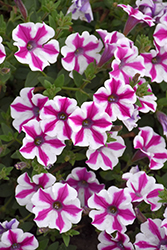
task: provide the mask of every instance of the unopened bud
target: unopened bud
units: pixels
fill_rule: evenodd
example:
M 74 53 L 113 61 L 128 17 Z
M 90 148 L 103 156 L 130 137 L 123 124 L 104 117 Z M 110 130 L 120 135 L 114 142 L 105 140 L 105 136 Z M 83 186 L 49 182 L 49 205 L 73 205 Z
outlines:
M 18 162 L 18 163 L 14 165 L 17 170 L 21 170 L 27 167 L 27 163 L 25 162 Z
M 27 11 L 24 5 L 21 0 L 14 0 L 21 13 L 21 14 L 25 21 L 27 20 Z
M 38 231 L 40 234 L 45 233 L 50 230 L 49 229 L 47 226 L 46 228 L 44 227 L 40 228 L 39 227 Z
M 6 74 L 10 72 L 10 68 L 7 68 L 5 67 L 1 69 L 1 73 L 4 74 Z

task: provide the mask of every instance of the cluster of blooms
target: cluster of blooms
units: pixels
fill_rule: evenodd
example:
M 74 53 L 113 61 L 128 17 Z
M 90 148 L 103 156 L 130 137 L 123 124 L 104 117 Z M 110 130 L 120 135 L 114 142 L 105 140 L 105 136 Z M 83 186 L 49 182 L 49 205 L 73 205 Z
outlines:
M 51 100 L 41 94 L 34 94 L 34 88 L 25 88 L 20 91 L 20 95 L 11 103 L 11 115 L 14 120 L 13 125 L 15 129 L 26 134 L 20 152 L 25 158 L 30 159 L 37 157 L 37 161 L 46 168 L 51 164 L 54 164 L 66 145 L 64 140 L 72 140 L 74 145 L 82 147 L 89 147 L 86 153 L 87 159 L 86 164 L 92 169 L 112 170 L 118 163 L 118 158 L 124 153 L 125 147 L 124 139 L 111 130 L 114 121 L 118 120 L 122 121 L 129 131 L 138 126 L 139 112 L 146 113 L 150 111 L 156 112 L 156 97 L 152 92 L 151 86 L 145 82 L 144 77 L 148 77 L 153 81 L 160 83 L 166 81 L 167 71 L 167 48 L 166 44 L 167 20 L 167 5 L 159 1 L 141 1 L 137 0 L 135 8 L 121 4 L 117 5 L 128 13 L 129 17 L 125 27 L 124 34 L 114 31 L 110 33 L 101 29 L 97 30 L 102 40 L 84 30 L 83 34 L 75 33 L 69 35 L 65 41 L 65 45 L 60 50 L 58 41 L 54 39 L 55 31 L 44 23 L 33 23 L 29 22 L 19 25 L 13 30 L 12 37 L 18 50 L 15 54 L 16 59 L 21 63 L 28 64 L 32 71 L 43 71 L 45 67 L 56 62 L 60 51 L 63 57 L 61 61 L 64 69 L 70 72 L 70 77 L 73 77 L 73 70 L 83 74 L 88 65 L 95 61 L 99 68 L 113 59 L 110 65 L 109 79 L 93 94 L 93 101 L 85 102 L 79 107 L 75 99 L 58 95 Z M 18 179 L 15 198 L 21 206 L 25 206 L 31 212 L 35 214 L 35 221 L 38 227 L 47 227 L 53 229 L 57 229 L 62 233 L 67 232 L 72 226 L 80 221 L 84 210 L 90 209 L 89 215 L 92 219 L 92 223 L 98 230 L 102 231 L 99 236 L 98 250 L 117 249 L 135 249 L 125 232 L 127 225 L 132 224 L 136 217 L 134 206 L 143 201 L 151 205 L 152 212 L 157 210 L 163 205 L 159 201 L 159 191 L 165 190 L 162 184 L 157 184 L 155 178 L 136 168 L 121 177 L 127 181 L 125 188 L 110 187 L 106 191 L 104 184 L 100 184 L 96 177 L 95 173 L 84 168 L 78 167 L 73 169 L 64 181 L 56 182 L 56 177 L 49 173 L 34 175 L 31 180 L 27 173 L 22 174 Z M 164 138 L 154 132 L 150 126 L 140 127 L 140 133 L 134 137 L 134 148 L 139 150 L 134 155 L 133 160 L 137 160 L 146 156 L 150 160 L 149 169 L 154 170 L 162 168 L 167 158 L 167 151 Z M 137 234 L 134 244 L 136 249 L 162 249 L 167 246 L 167 208 L 164 213 L 165 220 L 155 219 L 147 219 L 141 226 L 141 233 Z M 10 222 L 5 222 L 0 225 L 1 238 L 0 249 L 19 249 L 26 244 L 27 249 L 30 244 L 32 249 L 38 248 L 38 243 L 34 236 L 17 228 L 18 223 L 15 219 Z M 140 54 L 133 42 L 124 36 L 139 22 L 144 22 L 150 26 L 157 24 L 153 36 L 155 49 L 149 52 Z M 88 0 L 74 0 L 67 13 L 72 12 L 73 19 L 80 19 L 89 22 L 93 20 L 91 8 Z M 163 127 L 164 133 L 167 137 L 166 115 L 159 111 L 157 115 Z M 5 60 L 5 50 L 0 37 L 0 64 Z M 143 85 L 147 87 L 147 95 L 143 95 L 139 90 Z M 117 231 L 114 238 L 111 234 Z
M 25 232 L 27 233 L 25 233 L 21 230 L 23 229 L 18 228 L 19 224 L 19 222 L 15 219 L 10 220 L 12 221 L 5 221 L 2 223 L 0 223 L 0 249 L 3 250 L 23 249 L 29 249 L 33 250 L 37 249 L 39 245 L 37 240 L 33 234 Z

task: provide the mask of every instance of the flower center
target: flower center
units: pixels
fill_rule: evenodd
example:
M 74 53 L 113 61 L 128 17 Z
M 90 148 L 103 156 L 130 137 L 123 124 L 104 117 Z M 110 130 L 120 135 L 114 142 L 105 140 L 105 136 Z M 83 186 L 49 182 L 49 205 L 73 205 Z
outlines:
M 53 204 L 53 208 L 58 211 L 60 211 L 62 209 L 62 205 L 59 201 L 55 201 Z
M 75 56 L 83 54 L 83 48 L 78 48 L 76 49 L 74 55 L 75 53 Z
M 63 112 L 59 112 L 61 113 L 58 113 L 58 119 L 61 120 L 65 121 L 67 119 L 67 115 Z
M 160 63 L 161 59 L 159 56 L 155 56 L 157 57 L 152 58 L 152 60 L 151 60 L 153 64 L 157 64 Z
M 119 241 L 117 244 L 117 246 L 121 249 L 125 249 L 122 243 L 122 242 Z
M 10 249 L 13 250 L 14 249 L 15 250 L 19 250 L 20 248 L 20 244 L 16 243 L 12 244 L 12 245 Z
M 40 146 L 43 142 L 44 141 L 42 137 L 41 136 L 37 136 L 34 140 L 34 144 L 37 146 Z
M 110 95 L 108 98 L 108 102 L 112 103 L 113 102 L 117 102 L 118 100 L 118 96 L 114 94 Z
M 82 125 L 84 128 L 90 128 L 93 123 L 92 120 L 91 121 L 88 117 L 87 119 L 83 120 Z
M 33 112 L 36 118 L 37 117 L 39 116 L 39 107 L 35 106 L 33 108 Z
M 119 68 L 120 70 L 124 67 L 125 63 L 124 59 L 123 61 L 122 59 L 119 65 Z
M 108 213 L 115 215 L 117 212 L 117 208 L 114 206 L 109 206 L 108 209 Z
M 88 183 L 84 180 L 80 180 L 82 181 L 79 181 L 78 185 L 81 187 L 87 187 L 88 185 Z
M 27 44 L 27 50 L 31 51 L 36 47 L 36 43 L 33 41 L 29 41 Z

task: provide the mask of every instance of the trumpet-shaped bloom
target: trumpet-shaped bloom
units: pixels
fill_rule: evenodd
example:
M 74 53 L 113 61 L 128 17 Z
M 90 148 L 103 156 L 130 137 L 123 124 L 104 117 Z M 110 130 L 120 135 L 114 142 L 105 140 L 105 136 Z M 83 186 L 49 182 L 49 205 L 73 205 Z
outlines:
M 18 184 L 16 187 L 15 192 L 15 196 L 18 203 L 22 206 L 26 205 L 26 208 L 30 211 L 32 212 L 32 208 L 33 206 L 31 200 L 32 196 L 36 193 L 39 188 L 47 188 L 51 186 L 55 183 L 56 179 L 52 174 L 48 173 L 43 173 L 36 175 L 35 174 L 32 178 L 33 181 L 31 181 L 31 180 L 27 173 L 26 172 L 19 176 L 19 177 L 17 180 Z
M 77 108 L 69 117 L 69 123 L 73 131 L 71 138 L 74 144 L 74 145 L 83 146 L 89 146 L 93 149 L 97 149 L 98 147 L 102 146 L 106 143 L 107 137 L 106 131 L 110 130 L 112 125 L 110 121 L 110 117 L 108 115 L 101 106 L 93 102 L 86 102 L 82 104 L 81 108 L 77 107 Z
M 114 53 L 115 58 L 112 62 L 111 67 L 112 67 L 112 71 L 110 72 L 109 73 L 111 77 L 122 80 L 126 83 L 129 83 L 129 78 L 133 77 L 134 75 L 138 73 L 142 76 L 144 76 L 145 72 L 144 58 L 139 55 L 138 56 L 138 51 L 137 47 L 133 46 L 132 48 L 128 47 L 117 47 L 117 48 Z
M 167 115 L 165 113 L 158 111 L 157 111 L 156 115 L 157 113 L 157 118 L 161 124 L 163 129 L 163 133 L 167 138 Z
M 48 99 L 49 98 L 40 94 L 35 94 L 34 96 L 33 92 L 34 88 L 23 88 L 20 92 L 20 97 L 16 97 L 14 101 L 12 103 L 10 107 L 11 107 L 11 114 L 12 118 L 14 118 L 13 124 L 14 128 L 21 132 L 23 125 L 24 125 L 30 120 L 35 119 L 38 121 L 40 120 L 39 115 L 39 113 Z
M 40 114 L 40 118 L 42 119 L 41 124 L 42 129 L 49 137 L 57 136 L 58 139 L 62 140 L 71 139 L 72 130 L 68 123 L 68 118 L 71 113 L 76 109 L 77 104 L 76 100 L 71 98 L 58 96 L 55 96 L 53 100 L 49 100 L 45 105 Z
M 100 191 L 104 188 L 104 184 L 99 184 L 99 182 L 96 178 L 96 176 L 94 172 L 90 171 L 88 172 L 86 169 L 86 168 L 77 167 L 72 170 L 71 174 L 68 175 L 65 182 L 69 184 L 72 187 L 78 192 L 78 197 L 81 202 L 81 206 L 84 207 L 84 206 L 88 206 L 87 203 L 88 199 L 90 198 L 93 193 L 96 193 Z
M 66 46 L 62 46 L 61 52 L 64 57 L 63 59 L 62 57 L 62 64 L 64 68 L 68 71 L 70 71 L 75 70 L 81 74 L 83 74 L 84 71 L 91 62 L 94 62 L 94 60 L 98 63 L 100 56 L 99 52 L 100 52 L 103 46 L 101 40 L 98 40 L 94 35 L 90 35 L 87 31 L 84 31 L 80 36 L 79 33 L 75 33 L 68 36 L 65 42 Z M 72 76 L 71 73 L 70 76 Z
M 139 133 L 134 139 L 134 148 L 139 149 L 145 156 L 149 158 L 150 162 L 149 167 L 153 170 L 159 169 L 163 167 L 163 165 L 167 159 L 167 151 L 165 147 L 166 146 L 164 138 L 155 133 L 151 127 L 145 126 L 147 127 L 139 128 L 140 132 Z
M 18 227 L 19 223 L 20 222 L 16 220 L 18 219 L 13 218 L 15 219 L 12 219 L 12 220 L 8 222 L 9 221 L 5 221 L 1 223 L 0 224 L 0 240 L 2 235 L 2 234 L 7 231 L 11 229 L 14 229 Z
M 91 169 L 96 170 L 100 168 L 104 170 L 104 171 L 107 170 L 111 169 L 111 170 L 117 165 L 118 161 L 118 157 L 122 156 L 123 153 L 126 147 L 125 146 L 124 140 L 119 136 L 117 136 L 112 133 L 111 137 L 116 140 L 111 142 L 110 142 L 105 145 L 95 150 L 90 148 L 87 150 L 86 155 L 88 159 L 86 162 L 87 164 Z
M 43 190 L 44 189 L 39 189 L 36 194 L 34 194 L 32 198 L 32 202 L 34 205 L 33 212 L 35 215 L 35 221 L 39 227 L 48 227 L 54 229 L 54 228 L 60 230 L 60 234 L 67 231 L 72 227 L 72 223 L 78 223 L 81 219 L 82 210 L 80 207 L 80 202 L 78 198 L 77 197 L 77 191 L 73 188 L 66 184 L 59 183 L 55 183 L 53 186 Z
M 161 47 L 157 45 L 156 48 L 156 50 L 152 50 L 148 53 L 144 53 L 140 55 L 144 58 L 145 68 L 145 76 L 150 77 L 152 82 L 156 82 L 159 83 L 163 81 L 166 81 L 167 73 L 167 53 L 164 47 Z
M 150 250 L 161 249 L 167 249 L 167 236 L 165 232 L 164 228 L 161 227 L 161 220 L 159 219 L 148 219 L 147 221 L 141 224 L 141 232 L 143 233 L 139 233 L 136 235 L 136 239 L 134 244 L 136 250 L 142 250 L 146 249 Z
M 99 234 L 98 239 L 100 242 L 97 247 L 98 249 L 99 250 L 129 250 L 133 250 L 134 248 L 131 242 L 130 241 L 129 237 L 125 234 L 123 234 L 119 232 L 117 232 L 115 238 L 112 236 L 108 234 L 104 231 Z
M 15 229 L 11 229 L 4 233 L 1 238 L 0 247 L 1 250 L 27 250 L 25 249 L 33 250 L 39 247 L 37 246 L 39 245 L 37 240 L 33 234 L 26 232 L 25 234 L 22 230 L 22 229 L 17 228 Z
M 2 38 L 0 35 L 0 64 L 4 62 L 3 61 L 5 60 L 6 55 L 4 46 L 2 44 Z
M 155 182 L 155 178 L 151 176 L 148 176 L 144 171 L 140 171 L 130 176 L 126 184 L 127 186 L 127 190 L 131 196 L 132 200 L 132 202 L 140 202 L 144 200 L 145 202 L 150 204 L 152 205 L 151 208 L 153 211 L 158 210 L 161 206 L 163 204 L 157 202 L 160 198 L 158 196 L 158 191 L 163 190 L 164 188 L 162 184 L 156 184 Z
M 89 22 L 93 21 L 93 15 L 90 3 L 89 4 L 89 0 L 73 0 L 72 3 L 72 4 L 69 8 L 67 12 L 67 14 L 71 12 L 72 14 L 72 19 L 76 20 L 79 19 L 80 19 L 84 21 Z
M 117 187 L 112 186 L 107 190 L 102 190 L 98 193 L 91 196 L 88 201 L 88 206 L 97 210 L 94 210 L 90 211 L 89 216 L 93 219 L 92 224 L 98 229 L 102 231 L 106 230 L 105 231 L 110 234 L 117 230 L 118 231 L 122 233 L 126 231 L 126 225 L 132 224 L 135 218 L 135 214 L 131 203 L 131 198 L 127 191 L 126 190 L 117 188 Z
M 23 145 L 20 149 L 20 152 L 23 156 L 24 157 L 28 159 L 32 159 L 36 156 L 39 163 L 45 166 L 49 166 L 47 165 L 52 164 L 56 161 L 57 158 L 56 155 L 62 154 L 61 153 L 65 146 L 65 144 L 56 137 L 50 137 L 44 133 L 41 129 L 40 124 L 41 123 L 35 120 L 30 120 L 27 124 L 23 126 L 23 130 L 26 134 L 26 136 L 23 140 Z
M 111 121 L 115 121 L 117 118 L 121 120 L 125 120 L 131 117 L 132 114 L 134 110 L 134 104 L 136 101 L 136 96 L 134 91 L 130 85 L 124 83 L 124 81 L 112 78 L 110 79 L 105 81 L 104 86 L 106 87 L 102 87 L 97 90 L 93 97 L 95 103 L 97 103 L 103 106 L 105 110 L 105 111 L 110 117 Z
M 13 30 L 12 35 L 14 42 L 15 40 L 14 45 L 18 47 L 19 49 L 15 54 L 15 56 L 19 62 L 26 64 L 28 64 L 30 68 L 33 72 L 38 70 L 43 71 L 43 69 L 51 63 L 56 63 L 59 52 L 59 45 L 58 41 L 54 39 L 50 40 L 53 37 L 55 33 L 53 29 L 44 23 L 37 23 L 35 24 L 31 22 L 20 24 Z M 50 41 L 48 42 L 49 39 Z

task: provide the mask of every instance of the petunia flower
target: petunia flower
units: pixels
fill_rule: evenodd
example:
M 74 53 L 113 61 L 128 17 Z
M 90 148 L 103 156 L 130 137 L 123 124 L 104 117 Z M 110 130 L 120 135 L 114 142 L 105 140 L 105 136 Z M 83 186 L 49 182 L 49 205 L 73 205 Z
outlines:
M 165 48 L 160 46 L 156 45 L 156 50 L 152 50 L 148 53 L 143 53 L 140 55 L 144 58 L 145 68 L 145 76 L 150 77 L 152 82 L 156 82 L 159 83 L 163 81 L 166 81 L 167 75 L 167 52 Z
M 6 55 L 4 46 L 2 44 L 2 38 L 0 35 L 0 64 L 4 62 L 3 61 L 5 60 Z
M 133 167 L 131 167 L 130 171 L 125 173 L 122 175 L 122 179 L 127 180 L 131 177 L 136 173 L 140 171 L 138 165 L 137 165 Z
M 167 151 L 165 147 L 166 146 L 164 138 L 159 135 L 153 131 L 154 130 L 150 127 L 146 126 L 147 127 L 139 128 L 140 131 L 138 135 L 136 136 L 135 137 L 133 143 L 134 143 L 134 147 L 135 149 L 139 149 L 139 154 L 141 153 L 150 160 L 150 162 L 149 166 L 151 170 L 156 170 L 162 168 L 167 159 Z M 136 154 L 136 160 L 138 156 Z
M 9 221 L 5 221 L 1 223 L 0 224 L 0 238 L 1 240 L 1 236 L 2 236 L 4 232 L 8 231 L 8 230 L 17 228 L 19 224 L 19 221 L 18 220 L 14 218 L 15 219 L 13 219 L 8 222 Z
M 18 180 L 17 178 L 18 185 L 16 186 L 15 193 L 15 197 L 18 203 L 22 206 L 26 205 L 26 209 L 28 209 L 31 213 L 32 211 L 33 205 L 31 201 L 32 196 L 36 193 L 39 188 L 43 188 L 43 189 L 47 188 L 51 186 L 55 183 L 56 179 L 52 174 L 48 173 L 43 173 L 35 175 L 32 178 L 32 182 L 31 180 L 27 173 L 28 172 L 26 172 L 19 176 Z
M 44 23 L 37 23 L 35 24 L 31 22 L 27 22 L 27 23 L 20 24 L 14 29 L 12 33 L 12 37 L 14 41 L 14 45 L 18 47 L 19 50 L 15 53 L 15 56 L 20 63 L 28 64 L 30 68 L 33 72 L 38 70 L 43 71 L 43 69 L 51 63 L 56 63 L 59 52 L 59 45 L 58 41 L 54 39 L 50 40 L 52 38 L 55 34 L 55 33 L 54 29 L 50 27 L 43 22 Z M 48 42 L 49 39 L 50 41 Z
M 36 194 L 34 194 L 32 198 L 32 202 L 35 207 L 33 208 L 33 212 L 35 215 L 35 219 L 33 220 L 37 223 L 38 227 L 48 227 L 52 229 L 56 229 L 60 230 L 60 234 L 66 232 L 72 227 L 72 223 L 78 223 L 81 219 L 82 210 L 80 207 L 80 202 L 78 198 L 77 197 L 77 191 L 73 188 L 71 187 L 67 184 L 59 183 L 55 183 L 53 186 L 43 190 L 44 189 L 39 189 Z
M 129 5 L 119 4 L 118 3 L 118 7 L 124 8 L 123 9 L 124 11 L 128 13 L 129 16 L 124 28 L 124 32 L 123 32 L 126 36 L 138 23 L 142 23 L 144 22 L 148 24 L 150 26 L 156 25 L 154 23 L 154 19 L 148 15 L 147 14 L 143 14 L 138 8 L 134 8 Z
M 160 111 L 157 111 L 156 113 L 158 121 L 161 123 L 163 129 L 163 133 L 167 138 L 167 115 L 164 113 Z
M 165 231 L 166 236 L 167 234 L 167 208 L 166 208 L 163 215 L 165 219 L 162 221 L 161 226 Z
M 127 190 L 129 193 L 132 199 L 132 202 L 140 202 L 144 200 L 146 203 L 151 204 L 151 210 L 153 211 L 157 210 L 161 207 L 162 203 L 158 203 L 158 199 L 159 201 L 160 199 L 158 196 L 158 191 L 162 191 L 164 188 L 162 184 L 157 184 L 155 183 L 156 181 L 154 177 L 150 176 L 148 176 L 144 171 L 140 171 L 136 173 L 132 175 L 131 175 L 126 184 L 127 186 Z
M 41 122 L 41 127 L 44 132 L 50 137 L 57 136 L 58 139 L 63 140 L 71 139 L 72 130 L 70 126 L 69 127 L 68 119 L 69 115 L 76 109 L 77 105 L 77 104 L 76 100 L 71 98 L 58 96 L 55 96 L 53 100 L 48 100 L 45 104 L 40 114 Z
M 118 117 L 119 120 L 125 120 L 131 117 L 132 114 L 134 110 L 134 104 L 136 101 L 136 96 L 134 91 L 130 85 L 126 84 L 122 80 L 114 79 L 113 77 L 110 79 L 105 81 L 104 86 L 106 87 L 102 87 L 97 90 L 93 96 L 94 102 L 99 104 L 104 107 L 105 111 L 110 117 L 111 121 L 115 121 Z
M 137 127 L 138 126 L 137 121 L 142 118 L 139 116 L 139 111 L 137 109 L 135 104 L 134 107 L 135 108 L 131 116 L 132 117 L 127 118 L 129 119 L 123 120 L 122 121 L 123 123 L 130 132 L 132 129 Z
M 1 238 L 0 247 L 1 250 L 27 250 L 25 249 L 33 250 L 38 248 L 39 244 L 37 240 L 33 234 L 26 232 L 25 234 L 22 230 L 22 229 L 17 228 L 15 229 L 11 229 L 4 233 Z
M 72 4 L 69 8 L 67 12 L 67 14 L 70 13 L 72 13 L 72 19 L 76 20 L 79 19 L 80 19 L 89 23 L 92 21 L 93 21 L 93 15 L 90 3 L 89 4 L 89 0 L 72 0 Z
M 110 121 L 110 117 L 108 115 L 101 106 L 93 102 L 84 102 L 81 107 L 81 108 L 77 107 L 77 108 L 69 117 L 69 123 L 73 131 L 71 138 L 74 144 L 74 145 L 81 146 L 89 146 L 93 149 L 96 149 L 102 146 L 106 143 L 107 137 L 106 131 L 110 131 L 112 124 Z
M 150 111 L 155 112 L 157 107 L 157 103 L 156 102 L 157 98 L 152 92 L 151 86 L 148 83 L 147 86 L 147 92 L 150 94 L 146 95 L 143 95 L 141 92 L 139 95 L 138 90 L 138 88 L 144 84 L 145 84 L 145 79 L 143 78 L 142 77 L 136 85 L 135 85 L 133 89 L 135 90 L 136 94 L 137 97 L 140 102 L 140 106 L 139 106 L 136 104 L 135 104 L 138 111 L 143 112 L 141 113 L 146 113 Z
M 30 88 L 26 87 L 28 88 L 23 88 L 20 92 L 20 96 L 15 98 L 10 107 L 11 109 L 11 115 L 14 120 L 12 124 L 13 124 L 14 128 L 21 132 L 23 125 L 24 125 L 30 120 L 35 119 L 38 121 L 40 120 L 39 115 L 40 112 L 44 105 L 48 99 L 49 98 L 40 94 L 33 94 L 34 88 Z
M 132 224 L 135 218 L 135 213 L 132 207 L 130 195 L 124 189 L 120 189 L 114 186 L 112 186 L 107 190 L 102 190 L 98 193 L 91 196 L 88 201 L 88 206 L 93 209 L 97 209 L 95 210 L 90 211 L 89 216 L 93 219 L 92 223 L 98 230 L 105 231 L 110 234 L 117 230 L 121 233 L 125 232 L 126 230 L 126 225 Z
M 100 250 L 113 250 L 111 249 L 120 250 L 133 250 L 134 248 L 131 242 L 130 241 L 129 237 L 125 234 L 120 233 L 119 231 L 117 232 L 115 237 L 112 236 L 108 234 L 104 231 L 99 234 L 98 239 L 101 242 L 97 245 L 97 249 Z
M 39 122 L 35 120 L 30 120 L 27 124 L 23 126 L 23 130 L 26 134 L 26 136 L 23 140 L 23 145 L 19 150 L 22 155 L 27 159 L 33 159 L 36 155 L 37 157 L 37 161 L 41 164 L 45 166 L 49 166 L 47 165 L 52 164 L 56 161 L 57 158 L 56 155 L 60 155 L 65 146 L 65 144 L 56 137 L 50 137 L 43 132 L 40 126 L 40 122 Z
M 63 58 L 62 59 L 62 64 L 64 68 L 68 71 L 70 71 L 75 70 L 81 74 L 82 74 L 90 63 L 96 61 L 97 64 L 100 58 L 101 57 L 99 53 L 101 50 L 103 46 L 101 40 L 98 40 L 94 35 L 90 35 L 87 31 L 84 31 L 80 36 L 79 33 L 75 33 L 68 36 L 65 42 L 66 45 L 62 47 L 61 52 L 61 54 L 65 57 Z M 72 76 L 72 71 L 70 74 L 71 78 Z
M 104 188 L 104 184 L 99 184 L 99 182 L 96 178 L 96 177 L 95 173 L 91 171 L 87 171 L 87 169 L 85 168 L 77 167 L 72 170 L 71 174 L 68 175 L 65 182 L 75 189 L 78 193 L 78 197 L 81 202 L 81 207 L 83 207 L 88 206 L 87 202 L 93 193 L 97 193 Z
M 96 170 L 100 168 L 104 170 L 104 171 L 108 170 L 112 170 L 118 163 L 118 157 L 122 156 L 123 153 L 126 147 L 123 139 L 121 136 L 118 136 L 113 133 L 111 134 L 111 138 L 115 139 L 113 140 L 115 141 L 108 142 L 103 146 L 97 149 L 91 149 L 90 146 L 86 153 L 86 155 L 88 159 L 86 162 L 89 167 L 94 170 Z
M 159 219 L 150 219 L 150 217 L 147 221 L 141 224 L 141 233 L 139 233 L 136 235 L 136 239 L 134 243 L 135 247 L 136 250 L 142 250 L 146 249 L 150 250 L 159 249 L 167 249 L 167 236 L 165 232 L 164 228 L 161 227 L 161 222 L 163 222 Z
M 112 61 L 111 68 L 112 66 L 112 71 L 109 72 L 110 76 L 124 81 L 125 83 L 129 83 L 129 79 L 132 77 L 134 77 L 137 73 L 141 75 L 139 76 L 144 76 L 145 74 L 145 66 L 143 56 L 142 58 L 139 54 L 138 56 L 138 50 L 136 46 L 130 47 L 125 46 L 125 47 L 118 46 L 114 53 L 114 55 L 115 59 Z

